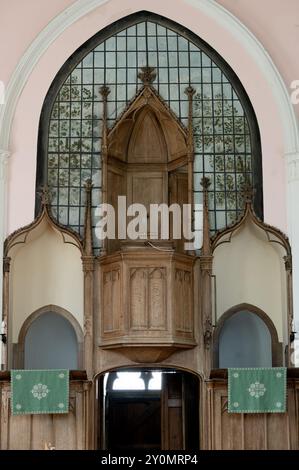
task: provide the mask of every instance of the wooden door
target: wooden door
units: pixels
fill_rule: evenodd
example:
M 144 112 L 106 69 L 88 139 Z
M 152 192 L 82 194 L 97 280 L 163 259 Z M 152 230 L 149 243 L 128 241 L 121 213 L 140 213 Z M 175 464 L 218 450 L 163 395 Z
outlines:
M 161 448 L 161 424 L 160 391 L 134 391 L 110 391 L 106 396 L 108 410 L 106 424 L 107 439 L 106 443 L 108 450 L 145 449 L 150 449 L 158 452 Z
M 181 450 L 185 449 L 184 429 L 183 420 L 182 393 L 182 374 L 178 373 L 164 373 L 162 380 L 162 402 L 161 417 L 162 421 L 161 425 L 162 431 L 162 450 Z
M 195 450 L 199 448 L 199 382 L 197 377 L 191 374 L 181 373 L 163 373 L 162 386 L 161 417 L 162 420 L 161 425 L 162 431 L 161 435 L 162 439 L 162 450 L 187 450 L 191 449 Z

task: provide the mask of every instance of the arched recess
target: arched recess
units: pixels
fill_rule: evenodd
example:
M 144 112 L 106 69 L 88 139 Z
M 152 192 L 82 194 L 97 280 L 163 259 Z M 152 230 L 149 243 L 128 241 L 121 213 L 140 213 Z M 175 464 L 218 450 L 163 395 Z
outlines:
M 18 339 L 18 343 L 14 345 L 15 349 L 13 356 L 14 364 L 14 368 L 18 368 L 20 369 L 24 368 L 25 358 L 25 343 L 27 334 L 35 321 L 45 314 L 52 313 L 57 314 L 63 318 L 69 323 L 73 330 L 75 334 L 77 343 L 77 359 L 78 369 L 82 369 L 83 365 L 83 343 L 84 339 L 82 330 L 80 325 L 76 318 L 68 311 L 65 309 L 56 305 L 48 305 L 40 308 L 27 317 L 22 326 L 19 333 Z
M 235 315 L 241 312 L 248 312 L 253 314 L 260 318 L 266 326 L 270 334 L 271 340 L 272 364 L 273 367 L 283 365 L 283 347 L 281 342 L 279 342 L 277 331 L 274 324 L 268 315 L 264 311 L 257 307 L 251 304 L 246 303 L 242 303 L 231 308 L 224 313 L 219 319 L 215 328 L 213 338 L 213 367 L 218 369 L 219 365 L 219 347 L 220 339 L 223 328 L 227 321 Z

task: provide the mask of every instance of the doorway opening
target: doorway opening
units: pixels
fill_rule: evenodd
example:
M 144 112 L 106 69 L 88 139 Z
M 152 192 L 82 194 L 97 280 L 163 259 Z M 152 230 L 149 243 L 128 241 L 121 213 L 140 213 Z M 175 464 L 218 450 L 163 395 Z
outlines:
M 167 450 L 199 450 L 199 379 L 195 374 L 174 369 L 162 369 L 144 368 L 127 370 L 120 369 L 102 375 L 98 378 L 97 387 L 98 411 L 98 440 L 97 445 L 99 449 L 116 450 L 137 449 L 149 449 L 154 451 Z

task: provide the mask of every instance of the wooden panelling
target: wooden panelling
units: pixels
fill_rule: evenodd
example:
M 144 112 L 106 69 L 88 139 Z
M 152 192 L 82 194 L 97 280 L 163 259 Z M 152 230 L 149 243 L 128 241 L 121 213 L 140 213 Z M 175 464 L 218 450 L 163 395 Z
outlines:
M 166 269 L 161 267 L 153 269 L 149 273 L 148 289 L 149 317 L 149 324 L 150 328 L 157 329 L 166 329 L 167 312 L 166 307 Z
M 277 413 L 251 414 L 236 414 L 227 412 L 227 383 L 222 381 L 213 380 L 213 382 L 208 384 L 210 395 L 209 399 L 213 406 L 208 409 L 209 416 L 208 425 L 210 436 L 209 442 L 212 449 L 219 450 L 292 450 L 299 449 L 298 428 L 299 380 L 294 381 L 290 381 L 288 385 L 287 412 L 281 414 Z
M 266 432 L 266 415 L 262 414 L 245 414 L 244 417 L 244 448 L 250 450 L 266 450 L 266 440 L 267 436 Z
M 165 329 L 167 312 L 166 307 L 166 269 L 163 267 L 153 267 L 151 268 L 131 268 L 130 273 L 130 300 L 129 304 L 130 312 L 130 327 L 133 329 Z
M 175 327 L 176 331 L 188 333 L 192 332 L 193 321 L 192 308 L 192 271 L 176 268 L 175 271 L 175 283 L 174 287 L 175 303 Z
M 106 270 L 103 274 L 103 302 L 104 306 L 103 313 L 103 332 L 105 333 L 119 330 L 120 326 L 120 317 L 121 293 L 120 268 L 114 266 L 114 269 Z
M 146 268 L 130 268 L 130 298 L 129 302 L 130 318 L 130 329 L 147 329 L 148 325 L 147 318 L 147 295 L 148 273 Z
M 193 271 L 194 257 L 175 253 L 168 249 L 158 250 L 152 247 L 148 248 L 132 246 L 128 243 L 124 245 L 121 253 L 101 257 L 100 264 L 102 272 L 101 295 L 102 327 L 99 333 L 99 346 L 103 348 L 119 350 L 136 362 L 151 362 L 155 362 L 162 357 L 168 357 L 175 349 L 190 348 L 195 347 L 194 332 L 193 295 Z M 146 354 L 141 356 L 137 348 L 145 348 Z M 120 274 L 115 276 L 118 269 Z
M 0 445 L 0 450 L 44 450 L 46 447 L 53 446 L 58 450 L 66 449 L 75 450 L 85 449 L 92 446 L 85 437 L 89 435 L 87 427 L 89 404 L 84 402 L 90 399 L 90 395 L 83 392 L 87 383 L 78 381 L 70 383 L 70 409 L 68 414 L 60 414 L 22 415 L 12 416 L 10 410 L 10 382 L 0 382 L 1 410 Z

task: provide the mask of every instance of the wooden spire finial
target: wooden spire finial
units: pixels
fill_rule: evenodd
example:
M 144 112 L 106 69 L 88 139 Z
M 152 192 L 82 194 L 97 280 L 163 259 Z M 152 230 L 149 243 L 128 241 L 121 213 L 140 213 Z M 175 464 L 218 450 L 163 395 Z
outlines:
M 247 177 L 241 191 L 241 194 L 244 200 L 245 204 L 252 204 L 254 195 L 254 189 Z
M 201 180 L 201 185 L 203 189 L 203 238 L 202 253 L 200 253 L 204 256 L 211 256 L 210 235 L 209 212 L 208 203 L 208 191 L 209 187 L 211 184 L 210 179 L 204 176 Z
M 49 206 L 51 202 L 52 196 L 50 189 L 47 184 L 42 186 L 38 192 L 39 196 L 40 196 L 42 208 L 46 206 Z
M 107 85 L 103 85 L 99 90 L 102 97 L 103 105 L 103 126 L 102 139 L 103 137 L 102 146 L 102 152 L 104 147 L 105 150 L 106 149 L 107 143 L 107 133 L 108 129 L 107 122 L 107 100 L 110 93 L 110 89 Z
M 85 214 L 84 237 L 84 254 L 88 256 L 92 256 L 92 225 L 91 206 L 92 202 L 91 201 L 92 187 L 93 187 L 92 183 L 90 179 L 88 179 L 85 183 L 86 202 L 85 205 Z
M 195 93 L 195 89 L 190 85 L 186 88 L 185 93 L 187 94 L 188 98 L 189 107 L 188 112 L 188 125 L 187 142 L 186 140 L 187 146 L 187 154 L 188 176 L 188 202 L 192 208 L 192 215 L 193 213 L 193 180 L 194 170 L 193 166 L 194 164 L 194 150 L 193 127 L 193 96 Z M 193 215 L 192 218 L 192 227 L 194 223 Z
M 193 132 L 193 97 L 196 92 L 196 90 L 190 85 L 185 89 L 185 93 L 188 97 L 188 102 L 189 106 L 188 111 L 188 136 L 187 140 L 188 150 L 188 160 L 192 160 L 193 162 L 194 154 Z
M 240 169 L 242 173 L 244 178 L 244 182 L 242 187 L 240 191 L 240 193 L 244 200 L 245 205 L 250 205 L 253 203 L 253 199 L 255 192 L 250 176 L 250 175 L 246 169 L 243 161 L 240 159 L 238 163 L 239 163 Z
M 103 99 L 107 100 L 108 96 L 110 93 L 110 88 L 108 86 L 104 85 L 102 86 L 101 86 L 99 90 L 101 95 Z
M 138 77 L 142 82 L 144 86 L 148 86 L 152 85 L 152 84 L 156 78 L 157 74 L 155 68 L 153 67 L 148 66 L 144 67 L 141 67 L 141 72 L 138 73 Z

